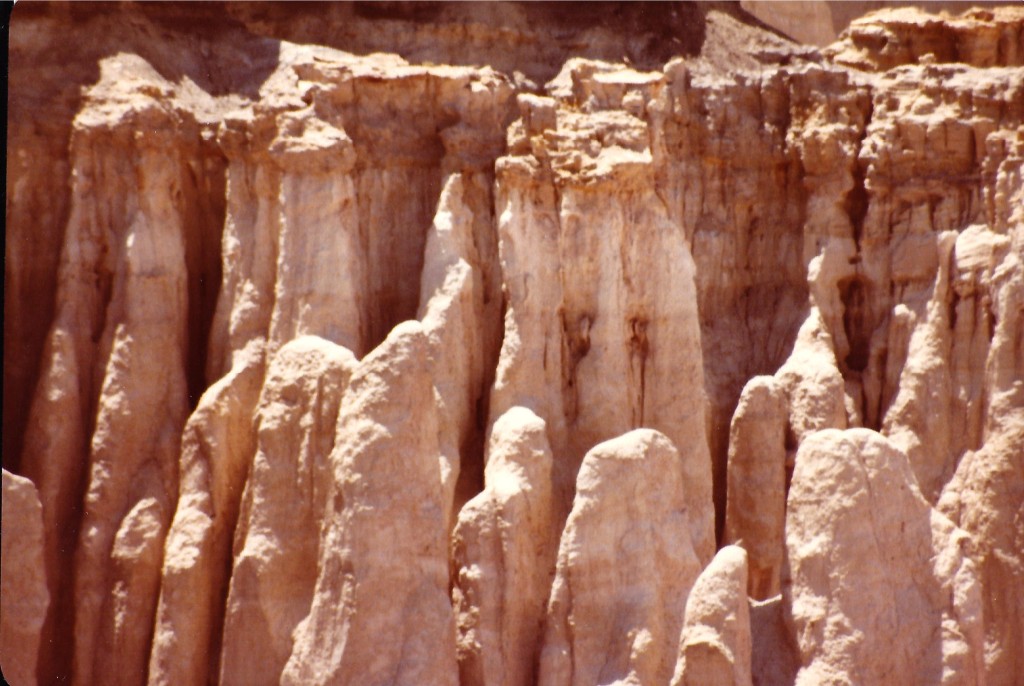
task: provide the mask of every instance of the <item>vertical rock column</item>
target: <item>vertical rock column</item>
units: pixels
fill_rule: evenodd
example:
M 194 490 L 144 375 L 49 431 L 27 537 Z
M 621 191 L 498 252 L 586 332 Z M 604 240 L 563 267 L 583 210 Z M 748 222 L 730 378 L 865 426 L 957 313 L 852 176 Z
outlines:
M 749 592 L 752 598 L 763 600 L 779 593 L 779 577 L 784 551 L 784 534 L 786 487 L 786 453 L 785 436 L 788 417 L 785 395 L 773 377 L 754 377 L 744 389 L 732 420 L 729 445 L 727 506 L 725 525 L 725 537 L 727 541 L 740 544 L 747 552 L 749 569 Z
M 189 418 L 182 435 L 180 496 L 167 538 L 162 564 L 162 577 L 149 665 L 148 684 L 202 684 L 207 682 L 210 670 L 216 663 L 216 655 L 211 653 L 219 638 L 231 540 L 242 490 L 253 452 L 252 413 L 260 392 L 264 371 L 263 340 L 257 340 L 236 354 L 233 369 L 204 393 L 197 408 Z
M 679 645 L 679 656 L 671 686 L 702 686 L 708 684 L 721 685 L 748 686 L 752 683 L 751 666 L 751 624 L 747 593 L 747 555 L 745 550 L 737 546 L 724 546 L 696 580 L 687 600 L 685 618 Z
M 663 431 L 680 449 L 694 547 L 701 560 L 709 560 L 714 549 L 711 467 L 707 444 L 702 364 L 693 264 L 682 229 L 670 219 L 654 188 L 648 129 L 644 121 L 622 111 L 582 112 L 552 99 L 521 96 L 521 120 L 510 129 L 510 154 L 498 162 L 499 226 L 502 265 L 509 298 L 505 337 L 492 400 L 492 417 L 517 404 L 531 408 L 548 422 L 555 462 L 555 489 L 563 514 L 568 508 L 577 469 L 585 452 L 599 442 L 643 425 Z M 648 89 L 651 81 L 627 72 L 621 92 L 636 78 Z
M 0 658 L 6 679 L 13 684 L 36 685 L 41 632 L 50 600 L 43 561 L 44 539 L 42 509 L 35 487 L 29 480 L 2 470 L 2 516 L 4 533 L 2 537 L 2 560 L 0 564 L 0 595 L 3 599 L 3 611 L 0 620 Z
M 527 686 L 536 683 L 536 670 L 546 606 L 554 570 L 555 532 L 551 480 L 552 459 L 544 422 L 528 409 L 516 407 L 503 414 L 492 428 L 487 455 L 484 491 L 467 503 L 460 513 L 453 535 L 453 567 L 456 571 L 453 599 L 457 615 L 459 637 L 458 648 L 462 686 Z
M 288 111 L 259 108 L 230 117 L 220 132 L 220 144 L 232 160 L 229 176 L 229 211 L 224 241 L 225 264 L 220 307 L 211 346 L 211 371 L 228 360 L 231 370 L 209 389 L 189 421 L 182 450 L 182 488 L 164 563 L 164 575 L 150 670 L 150 683 L 202 684 L 219 671 L 218 663 L 235 525 L 256 445 L 251 426 L 264 375 L 264 361 L 295 336 L 317 334 L 360 348 L 362 344 L 362 313 L 365 308 L 361 256 L 356 252 L 357 234 L 353 185 L 349 172 L 353 162 L 352 144 L 344 132 L 314 118 L 308 110 Z M 278 673 L 290 651 L 290 643 L 276 647 Z M 308 597 L 299 613 L 292 626 L 308 611 Z M 333 428 L 337 397 L 329 421 Z
M 99 341 L 97 373 L 100 384 L 95 427 L 89 449 L 89 476 L 74 577 L 75 613 L 74 681 L 89 685 L 101 675 L 111 683 L 137 684 L 144 681 L 159 583 L 164 538 L 177 495 L 177 466 L 181 432 L 187 413 L 187 283 L 184 215 L 189 193 L 185 162 L 196 154 L 179 128 L 188 123 L 160 103 L 150 102 L 110 133 L 122 136 L 120 145 L 104 140 L 105 155 L 127 157 L 135 184 L 126 189 L 126 210 L 107 249 L 113 255 L 109 299 Z M 69 226 L 68 243 L 83 239 Z
M 808 438 L 800 448 L 789 496 L 786 527 L 788 574 L 783 580 L 783 602 L 789 606 L 802 662 L 796 684 L 843 683 L 871 685 L 910 682 L 926 684 L 946 683 L 946 675 L 957 674 L 957 684 L 983 684 L 982 592 L 969 536 L 928 505 L 920 493 L 906 456 L 880 434 L 863 429 L 821 431 Z
M 456 487 L 461 468 L 462 452 L 476 424 L 477 400 L 485 392 L 483 388 L 486 331 L 497 322 L 486 320 L 482 273 L 473 234 L 474 212 L 481 211 L 467 201 L 467 179 L 463 174 L 453 173 L 446 179 L 434 221 L 427 235 L 421 284 L 421 302 L 418 314 L 428 338 L 433 381 L 437 392 L 441 471 L 448 522 L 453 524 Z
M 240 501 L 255 447 L 252 422 L 265 372 L 266 341 L 273 304 L 277 240 L 280 229 L 279 195 L 280 171 L 264 154 L 274 128 L 237 114 L 222 123 L 217 140 L 228 158 L 227 213 L 222 241 L 223 277 L 210 337 L 207 376 L 217 380 L 203 393 L 182 434 L 179 498 L 167 540 L 149 670 L 150 684 L 204 684 L 216 669 L 232 539 Z
M 664 434 L 648 429 L 639 429 L 599 445 L 589 451 L 580 470 L 575 501 L 561 539 L 556 576 L 550 598 L 538 683 L 542 686 L 580 686 L 606 683 L 667 684 L 672 676 L 687 597 L 701 567 L 689 541 L 689 505 L 683 483 L 685 477 L 677 451 Z
M 174 89 L 138 57 L 122 55 L 101 62 L 99 82 L 89 90 L 74 123 L 70 156 L 75 169 L 71 209 L 59 271 L 55 317 L 43 355 L 43 367 L 30 414 L 23 468 L 39 486 L 47 535 L 45 561 L 52 603 L 46 626 L 40 678 L 46 682 L 67 677 L 73 660 L 76 683 L 91 684 L 96 673 L 113 675 L 111 683 L 141 683 L 145 678 L 164 537 L 176 496 L 178 445 L 188 406 L 188 370 L 200 360 L 189 349 L 190 324 L 204 305 L 190 297 L 189 281 L 207 273 L 203 252 L 219 230 L 213 206 L 203 194 L 216 185 L 217 161 L 210 159 L 195 118 L 178 105 Z
M 304 336 L 287 343 L 277 354 L 270 367 L 255 420 L 258 440 L 235 537 L 236 549 L 226 604 L 220 673 L 220 684 L 276 682 L 292 650 L 292 631 L 308 613 L 316 580 L 320 538 L 320 517 L 326 509 L 333 482 L 329 456 L 333 448 L 340 401 L 357 361 L 348 349 L 316 337 Z
M 1015 136 L 993 136 L 988 142 L 992 153 L 993 181 L 986 194 L 992 199 L 989 239 L 996 243 L 1007 241 L 1008 250 L 996 267 L 989 271 L 987 260 L 980 260 L 980 269 L 968 277 L 980 277 L 978 301 L 992 310 L 988 315 L 991 338 L 985 365 L 984 382 L 985 396 L 982 448 L 966 451 L 951 481 L 945 487 L 937 507 L 974 538 L 984 598 L 986 685 L 991 686 L 1011 686 L 1024 671 L 1024 601 L 1018 589 L 1024 586 L 1024 521 L 1019 514 L 1024 510 L 1024 383 L 1024 253 L 1024 185 L 1020 184 L 1024 167 L 1024 138 L 1019 133 Z M 957 270 L 964 265 L 958 239 Z
M 417 683 L 451 685 L 458 683 L 454 621 L 449 595 L 447 508 L 442 488 L 437 408 L 428 365 L 429 343 L 419 322 L 403 322 L 356 369 L 342 401 L 332 460 L 335 481 L 324 520 L 317 581 L 310 614 L 296 629 L 294 648 L 280 680 L 283 685 L 357 683 L 372 685 Z

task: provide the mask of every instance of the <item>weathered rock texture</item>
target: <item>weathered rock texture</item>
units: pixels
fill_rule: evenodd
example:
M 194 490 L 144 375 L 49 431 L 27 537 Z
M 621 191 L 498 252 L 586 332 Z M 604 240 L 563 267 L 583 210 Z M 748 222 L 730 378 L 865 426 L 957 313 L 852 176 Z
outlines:
M 747 592 L 747 553 L 740 546 L 727 546 L 722 548 L 697 579 L 687 600 L 684 624 L 680 641 L 679 656 L 672 682 L 673 686 L 708 684 L 730 684 L 742 686 L 751 684 L 751 628 Z
M 789 568 L 783 591 L 789 605 L 802 661 L 796 684 L 846 683 L 851 684 L 946 683 L 951 679 L 964 684 L 984 683 L 982 592 L 969 536 L 928 505 L 918 488 L 906 456 L 884 437 L 863 428 L 845 431 L 829 430 L 815 434 L 800 447 L 788 501 L 786 540 Z
M 44 536 L 41 507 L 37 493 L 31 481 L 3 470 L 2 477 L 3 514 L 2 563 L 0 563 L 0 595 L 3 599 L 3 612 L 0 618 L 0 660 L 5 678 L 12 684 L 33 684 L 36 680 L 42 624 L 50 601 L 43 565 Z
M 536 671 L 547 601 L 555 570 L 554 539 L 558 534 L 553 505 L 552 480 L 553 461 L 544 421 L 525 408 L 513 407 L 498 419 L 492 429 L 486 457 L 485 489 L 461 509 L 452 540 L 455 571 L 453 597 L 458 622 L 458 651 L 462 684 L 501 684 L 526 686 L 536 682 Z
M 560 542 L 557 570 L 549 601 L 538 683 L 544 686 L 582 686 L 586 684 L 634 683 L 642 685 L 667 683 L 672 676 L 687 598 L 701 568 L 691 538 L 683 470 L 676 451 L 667 436 L 649 429 L 639 429 L 600 444 L 587 453 L 580 470 L 574 504 Z
M 8 680 L 46 684 L 368 684 L 825 683 L 1018 684 L 1024 672 L 1024 48 L 1024 10 L 990 6 L 953 15 L 902 8 L 853 17 L 882 3 L 809 6 L 799 27 L 788 4 L 748 3 L 762 22 L 734 3 L 339 3 L 319 6 L 260 4 L 17 4 L 11 32 L 5 263 L 3 665 Z M 798 27 L 820 44 L 817 48 L 788 41 Z

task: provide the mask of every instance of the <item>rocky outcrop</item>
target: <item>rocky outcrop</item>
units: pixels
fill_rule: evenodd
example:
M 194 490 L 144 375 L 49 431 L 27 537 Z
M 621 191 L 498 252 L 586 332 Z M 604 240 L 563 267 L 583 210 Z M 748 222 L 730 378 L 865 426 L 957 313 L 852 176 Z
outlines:
M 730 684 L 741 686 L 751 684 L 751 627 L 747 593 L 747 553 L 740 546 L 726 546 L 721 549 L 697 579 L 688 598 L 679 649 L 679 656 L 672 682 L 673 686 L 705 684 Z
M 971 9 L 956 17 L 934 15 L 912 6 L 867 15 L 853 21 L 826 53 L 838 63 L 873 71 L 884 71 L 903 64 L 945 62 L 957 62 L 979 67 L 1024 66 L 1024 43 L 1021 38 L 1024 27 L 1024 13 L 1017 7 L 1009 6 Z
M 501 416 L 492 428 L 488 449 L 484 491 L 468 502 L 461 511 L 452 537 L 454 577 L 453 601 L 458 623 L 458 651 L 461 684 L 524 686 L 535 683 L 546 605 L 554 573 L 556 544 L 551 540 L 557 535 L 551 479 L 553 463 L 544 421 L 525 408 L 514 407 Z
M 788 421 L 785 395 L 772 377 L 755 377 L 745 386 L 733 418 L 730 432 L 728 474 L 728 497 L 725 530 L 727 540 L 737 542 L 747 551 L 748 587 L 751 597 L 762 600 L 777 594 L 784 544 L 785 497 L 787 477 L 786 468 L 786 430 Z
M 547 686 L 611 683 L 664 684 L 672 677 L 687 598 L 701 568 L 693 549 L 682 466 L 673 444 L 664 435 L 646 428 L 597 445 L 587 453 L 579 474 L 574 504 L 560 542 L 556 576 L 551 592 L 538 683 Z
M 39 657 L 41 632 L 50 600 L 43 564 L 44 537 L 42 511 L 37 492 L 31 481 L 2 470 L 2 514 L 4 531 L 0 572 L 0 594 L 3 598 L 3 614 L 0 620 L 0 653 L 5 677 L 11 684 L 37 684 L 37 662 Z
M 224 619 L 220 665 L 220 683 L 258 683 L 280 674 L 292 650 L 292 632 L 309 611 L 315 582 L 320 540 L 320 518 L 334 483 L 329 457 L 333 449 L 338 407 L 356 363 L 350 350 L 317 337 L 304 336 L 287 343 L 275 357 L 266 378 L 255 420 L 257 443 L 241 507 L 242 518 L 234 532 L 236 542 Z
M 801 661 L 796 684 L 841 683 L 874 684 L 910 681 L 933 684 L 943 683 L 953 673 L 960 684 L 984 683 L 983 609 L 981 583 L 970 536 L 928 505 L 919 490 L 907 457 L 885 438 L 865 428 L 846 431 L 828 430 L 812 435 L 799 449 L 788 501 L 786 528 L 788 574 L 783 583 L 784 598 L 790 608 Z
M 562 99 L 520 95 L 520 117 L 510 128 L 509 155 L 497 161 L 499 230 L 502 268 L 508 295 L 504 341 L 491 401 L 493 415 L 518 404 L 530 408 L 546 419 L 556 460 L 554 478 L 564 517 L 582 456 L 597 443 L 644 425 L 667 434 L 680 451 L 694 547 L 702 561 L 709 561 L 714 549 L 710 467 L 705 435 L 705 403 L 693 263 L 684 235 L 655 191 L 649 127 L 642 117 L 644 102 L 663 88 L 663 76 L 579 62 L 566 65 L 568 87 Z
M 429 341 L 420 324 L 408 321 L 395 328 L 384 343 L 359 364 L 342 399 L 335 449 L 330 458 L 335 480 L 324 520 L 317 579 L 309 614 L 294 632 L 294 647 L 280 679 L 282 684 L 316 684 L 358 682 L 369 684 L 412 683 L 456 684 L 457 680 L 454 618 L 448 595 L 447 532 L 446 505 L 438 436 L 438 414 L 427 361 Z M 405 564 L 395 565 L 394 558 L 404 559 Z
M 149 682 L 155 684 L 202 684 L 217 672 L 217 646 L 220 640 L 233 536 L 246 479 L 256 442 L 251 430 L 252 415 L 259 398 L 265 363 L 262 340 L 257 340 L 237 354 L 235 367 L 205 392 L 183 430 L 180 468 L 181 492 L 165 545 L 160 593 L 149 665 Z
M 206 175 L 217 171 L 203 166 L 204 148 L 194 114 L 176 105 L 156 74 L 136 58 L 106 65 L 100 83 L 88 94 L 96 108 L 86 107 L 76 119 L 72 147 L 75 170 L 71 209 L 59 273 L 56 318 L 47 340 L 44 367 L 31 412 L 23 461 L 25 470 L 39 486 L 46 529 L 55 533 L 47 538 L 47 576 L 57 614 L 74 605 L 75 673 L 87 683 L 95 670 L 117 674 L 144 674 L 159 582 L 163 540 L 176 499 L 178 445 L 188 409 L 189 293 L 206 269 L 203 241 L 216 234 L 216 220 L 207 201 Z M 57 653 L 46 665 L 66 664 L 68 645 L 59 640 L 51 644 Z M 72 582 L 70 551 L 76 549 Z
M 1021 669 L 1021 473 L 1024 292 L 1024 90 L 1020 9 L 979 9 L 954 17 L 904 9 L 860 18 L 829 48 L 801 47 L 766 29 L 735 4 L 579 5 L 345 4 L 326 7 L 124 5 L 115 10 L 19 4 L 12 33 L 5 300 L 4 469 L 31 479 L 41 505 L 43 603 L 34 604 L 22 674 L 38 667 L 38 683 L 534 683 L 806 682 L 1013 683 Z M 827 7 L 834 31 L 850 21 L 851 7 Z M 4 523 L 37 516 L 26 496 Z M 850 578 L 874 600 L 852 603 Z

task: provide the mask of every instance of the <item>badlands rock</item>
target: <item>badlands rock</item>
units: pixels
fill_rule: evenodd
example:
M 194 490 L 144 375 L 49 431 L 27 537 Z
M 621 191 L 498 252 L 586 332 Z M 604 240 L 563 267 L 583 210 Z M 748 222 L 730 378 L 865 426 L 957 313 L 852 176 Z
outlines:
M 867 429 L 843 431 L 827 430 L 812 435 L 799 449 L 788 501 L 786 539 L 789 568 L 783 583 L 784 601 L 789 605 L 802 663 L 796 684 L 885 684 L 894 682 L 945 683 L 954 675 L 957 683 L 984 684 L 983 606 L 981 581 L 970 536 L 928 505 L 919 490 L 907 457 L 885 438 Z
M 566 663 L 616 679 L 670 683 L 690 585 L 721 544 L 736 543 L 748 553 L 753 683 L 854 682 L 873 679 L 873 645 L 907 683 L 1015 683 L 1021 670 L 1021 473 L 1024 358 L 1024 75 L 1020 9 L 1007 7 L 940 15 L 905 9 L 868 15 L 826 49 L 797 45 L 765 29 L 735 4 L 361 4 L 321 6 L 127 4 L 102 13 L 86 4 L 17 4 L 11 33 L 5 265 L 4 469 L 33 481 L 41 504 L 43 567 L 48 596 L 35 665 L 39 683 L 417 683 L 565 681 Z M 846 604 L 846 578 L 906 605 L 906 631 Z M 581 467 L 596 445 L 634 443 L 656 430 L 643 457 Z M 866 528 L 886 544 L 876 552 L 848 524 L 873 514 L 907 526 Z M 672 524 L 670 542 L 641 537 L 631 517 Z M 856 3 L 828 6 L 833 32 L 850 22 Z M 604 536 L 618 536 L 632 554 L 609 555 Z M 622 462 L 626 488 L 604 477 Z M 656 564 L 659 544 L 681 559 Z M 826 27 L 820 10 L 806 28 Z
M 742 686 L 751 684 L 751 627 L 747 593 L 747 553 L 740 546 L 726 546 L 720 550 L 696 580 L 686 604 L 685 620 L 680 641 L 679 656 L 672 682 L 673 686 L 716 684 Z
M 566 66 L 573 87 L 563 100 L 523 95 L 518 98 L 521 118 L 510 127 L 510 154 L 497 162 L 500 251 L 508 299 L 504 340 L 491 403 L 494 416 L 515 405 L 529 407 L 547 420 L 556 459 L 554 479 L 563 517 L 572 498 L 572 486 L 583 455 L 597 443 L 642 426 L 658 429 L 670 438 L 680 451 L 693 544 L 701 560 L 709 561 L 714 548 L 710 466 L 706 440 L 705 404 L 693 262 L 684 235 L 655 191 L 648 125 L 640 118 L 622 110 L 600 111 L 601 106 L 620 106 L 626 98 L 639 103 L 661 90 L 663 76 L 623 70 L 604 74 L 599 66 L 580 62 Z
M 42 511 L 37 492 L 31 481 L 3 470 L 2 478 L 3 536 L 2 554 L 3 564 L 0 570 L 0 593 L 4 599 L 3 614 L 0 620 L 0 655 L 5 677 L 11 684 L 37 684 L 36 674 L 42 627 L 50 600 L 43 564 L 44 537 Z
M 957 17 L 937 16 L 912 6 L 867 15 L 853 21 L 840 38 L 827 52 L 836 62 L 862 69 L 882 71 L 904 64 L 935 62 L 958 62 L 983 67 L 1024 65 L 1024 45 L 1020 36 L 1024 27 L 1024 12 L 1018 7 L 1009 6 L 972 9 Z
M 536 670 L 549 590 L 553 579 L 555 562 L 552 540 L 556 535 L 551 478 L 553 460 L 543 420 L 526 408 L 514 407 L 501 416 L 492 428 L 488 449 L 484 491 L 466 504 L 461 511 L 453 535 L 453 566 L 456 570 L 453 600 L 457 614 L 460 682 L 465 685 L 525 686 L 536 683 Z
M 783 600 L 781 594 L 767 600 L 761 601 L 751 599 L 749 611 L 750 616 L 752 649 L 751 664 L 753 683 L 759 686 L 790 686 L 794 684 L 799 667 L 799 652 L 787 621 L 787 608 L 783 606 Z
M 256 452 L 252 460 L 239 524 L 235 531 L 235 550 L 230 589 L 222 588 L 219 597 L 226 597 L 220 667 L 221 683 L 259 683 L 279 676 L 292 650 L 292 632 L 309 611 L 315 582 L 320 539 L 320 516 L 334 485 L 329 457 L 333 449 L 338 407 L 356 363 L 351 351 L 317 337 L 304 336 L 287 343 L 275 357 L 267 375 L 256 414 Z M 149 683 L 155 682 L 152 666 Z M 216 655 L 217 643 L 209 648 Z
M 235 367 L 205 392 L 183 430 L 181 456 L 181 493 L 165 546 L 161 587 L 149 667 L 150 684 L 206 684 L 210 673 L 216 674 L 216 649 L 221 637 L 224 598 L 227 590 L 233 535 L 246 478 L 255 444 L 250 421 L 258 400 L 264 373 L 264 354 L 262 341 L 257 340 L 238 354 Z
M 385 341 L 359 364 L 342 399 L 334 450 L 329 458 L 335 477 L 324 518 L 316 584 L 309 614 L 295 631 L 293 650 L 279 681 L 283 684 L 363 683 L 368 684 L 457 684 L 454 618 L 448 592 L 448 558 L 446 506 L 438 432 L 439 417 L 428 365 L 429 340 L 418 322 L 405 322 L 395 328 Z
M 538 683 L 544 686 L 623 683 L 665 684 L 672 676 L 687 597 L 701 568 L 691 542 L 683 469 L 671 440 L 654 430 L 640 429 L 596 446 L 587 453 L 580 471 L 573 508 L 561 538 L 556 575 L 550 598 Z
M 967 453 L 953 479 L 947 486 L 938 508 L 976 540 L 976 552 L 984 606 L 986 685 L 1012 685 L 1024 669 L 1021 652 L 1015 648 L 1024 632 L 1024 606 L 1018 590 L 1024 583 L 1024 566 L 1021 561 L 1024 548 L 1024 526 L 1019 515 L 1024 504 L 1024 489 L 1018 476 L 1022 469 L 1024 434 L 1020 428 L 993 441 L 980 451 Z
M 774 379 L 769 377 L 755 377 L 745 387 L 733 418 L 729 441 L 728 492 L 725 535 L 727 539 L 740 545 L 747 551 L 746 563 L 749 569 L 748 589 L 751 596 L 762 600 L 777 594 L 782 559 L 785 512 L 786 474 L 786 436 L 787 418 L 786 398 Z
M 76 679 L 89 684 L 95 671 L 132 684 L 145 674 L 159 582 L 163 542 L 177 495 L 177 454 L 188 407 L 190 355 L 189 302 L 191 286 L 204 272 L 202 243 L 212 217 L 206 211 L 202 143 L 194 115 L 175 105 L 157 75 L 137 59 L 105 66 L 99 84 L 87 95 L 98 107 L 85 109 L 75 122 L 72 153 L 76 168 L 71 210 L 60 267 L 56 318 L 48 339 L 45 367 L 36 395 L 26 441 L 25 469 L 40 486 L 45 526 L 56 534 L 47 539 L 47 573 L 56 612 L 74 605 L 74 652 L 60 638 L 51 644 L 57 655 L 41 662 L 52 668 L 72 657 Z M 83 501 L 75 501 L 83 480 L 87 483 Z M 75 549 L 73 581 L 69 553 Z M 73 588 L 73 601 L 63 594 Z

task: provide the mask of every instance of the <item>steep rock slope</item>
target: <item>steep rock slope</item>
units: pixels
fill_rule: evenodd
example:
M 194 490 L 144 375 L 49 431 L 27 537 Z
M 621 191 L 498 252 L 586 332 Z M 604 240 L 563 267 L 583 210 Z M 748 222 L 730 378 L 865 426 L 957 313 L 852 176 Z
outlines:
M 27 588 L 25 603 L 4 592 L 4 671 L 41 683 L 326 684 L 671 683 L 881 683 L 893 673 L 906 682 L 1015 684 L 1021 673 L 1024 474 L 1024 11 L 1003 7 L 950 18 L 903 10 L 867 16 L 824 51 L 794 46 L 731 5 L 605 5 L 574 16 L 559 6 L 348 5 L 283 13 L 276 6 L 128 6 L 105 14 L 63 5 L 25 10 L 13 36 L 9 175 L 4 460 L 5 484 L 4 544 L 41 560 L 35 581 L 4 559 L 4 588 Z M 100 36 L 73 47 L 61 43 L 75 21 Z M 868 614 L 850 593 L 865 594 L 894 601 Z M 31 82 L 58 105 L 37 114 Z M 25 630 L 7 631 L 9 610 Z

